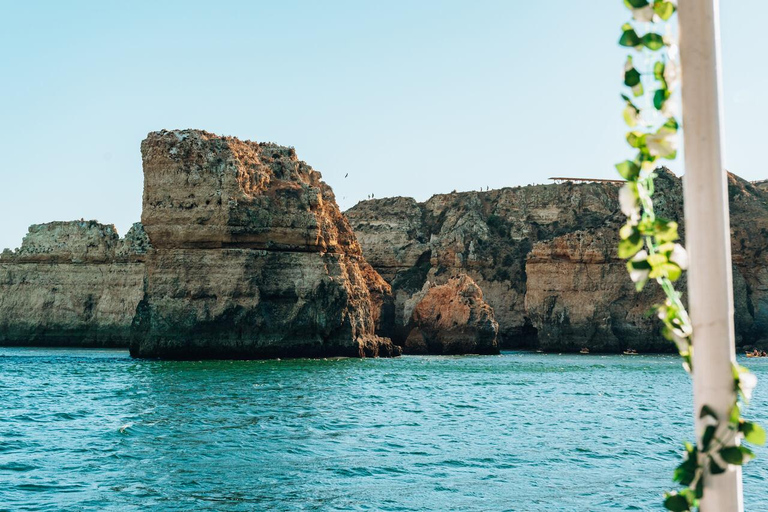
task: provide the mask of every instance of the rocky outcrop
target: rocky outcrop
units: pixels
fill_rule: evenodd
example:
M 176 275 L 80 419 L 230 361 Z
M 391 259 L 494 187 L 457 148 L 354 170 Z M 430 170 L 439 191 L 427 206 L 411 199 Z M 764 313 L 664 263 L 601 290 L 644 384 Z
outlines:
M 397 355 L 400 349 L 375 332 L 385 333 L 392 307 L 390 287 L 365 261 L 360 247 L 330 188 L 322 181 L 320 173 L 298 159 L 293 148 L 221 137 L 200 130 L 152 132 L 141 145 L 145 178 L 142 221 L 153 247 L 147 256 L 144 296 L 137 309 L 131 354 L 140 357 L 191 358 L 240 358 Z
M 423 290 L 409 299 L 405 306 L 405 313 L 409 318 L 407 325 L 408 332 L 404 347 L 405 353 L 416 354 L 499 354 L 499 348 L 497 343 L 498 325 L 494 318 L 493 310 L 483 299 L 482 291 L 470 277 L 463 274 L 448 280 L 444 285 L 433 285 L 429 282 L 425 283 Z
M 737 342 L 744 347 L 756 345 L 762 348 L 768 348 L 768 190 L 756 186 L 732 174 L 728 175 L 728 185 L 730 205 L 735 314 Z
M 581 229 L 594 230 L 602 228 L 617 211 L 617 192 L 615 184 L 599 184 L 577 185 L 569 183 L 562 185 L 542 185 L 502 189 L 485 192 L 470 192 L 435 195 L 423 204 L 409 198 L 388 198 L 361 202 L 346 213 L 361 244 L 366 258 L 392 286 L 395 302 L 395 340 L 403 344 L 408 334 L 406 327 L 409 319 L 405 312 L 405 303 L 427 283 L 444 284 L 450 276 L 464 273 L 473 279 L 482 290 L 485 301 L 493 308 L 499 327 L 499 342 L 502 347 L 534 347 L 537 342 L 537 331 L 525 309 L 525 297 L 527 290 L 526 259 L 535 243 Z
M 406 197 L 364 201 L 342 215 L 321 175 L 296 157 L 294 149 L 187 130 L 154 132 L 142 144 L 145 178 L 143 219 L 121 240 L 113 227 L 91 221 L 57 222 L 32 226 L 19 249 L 0 254 L 0 345 L 124 346 L 130 341 L 134 356 L 180 358 L 398 355 L 400 349 L 387 338 L 415 353 L 495 352 L 493 338 L 501 348 L 525 347 L 556 351 L 588 347 L 594 351 L 657 351 L 673 349 L 658 333 L 658 323 L 644 313 L 663 297 L 653 285 L 637 295 L 616 252 L 618 227 L 624 222 L 617 203 L 618 185 L 610 183 L 567 183 L 437 195 L 422 204 Z M 736 333 L 739 346 L 768 346 L 768 186 L 729 175 Z M 683 222 L 681 180 L 661 169 L 654 203 L 661 215 Z
M 362 202 L 346 212 L 370 263 L 391 283 L 395 300 L 395 337 L 404 344 L 409 320 L 405 306 L 425 283 L 443 284 L 448 276 L 464 272 L 481 288 L 499 323 L 499 340 L 502 348 L 526 347 L 557 351 L 587 347 L 594 351 L 617 352 L 631 347 L 644 352 L 674 349 L 659 333 L 657 321 L 645 315 L 651 305 L 662 299 L 661 293 L 652 285 L 638 295 L 628 278 L 624 262 L 616 258 L 617 232 L 623 221 L 617 202 L 618 185 L 610 183 L 566 183 L 558 185 L 540 185 L 488 191 L 437 195 L 422 204 L 408 198 L 389 198 Z M 768 345 L 768 192 L 730 174 L 729 185 L 731 204 L 737 342 L 742 346 Z M 658 213 L 679 222 L 684 237 L 682 182 L 669 171 L 659 170 L 655 202 Z
M 5 250 L 0 257 L 0 345 L 25 345 L 113 347 L 127 346 L 130 338 L 130 329 L 136 308 L 143 295 L 144 259 L 149 248 L 149 242 L 141 224 L 135 224 L 122 240 L 113 226 L 100 224 L 94 221 L 74 221 L 70 222 L 55 222 L 31 226 L 19 249 L 15 251 Z
M 639 295 L 635 291 L 634 286 L 627 276 L 625 264 L 616 258 L 615 251 L 618 241 L 614 229 L 601 229 L 594 232 L 577 231 L 535 244 L 527 258 L 526 265 L 527 289 L 525 297 L 526 314 L 537 330 L 537 348 L 549 351 L 575 351 L 587 346 L 590 350 L 613 352 L 630 348 L 646 351 L 665 351 L 671 348 L 669 342 L 659 335 L 657 319 L 646 315 L 651 305 L 663 301 L 663 294 L 656 286 L 648 286 Z

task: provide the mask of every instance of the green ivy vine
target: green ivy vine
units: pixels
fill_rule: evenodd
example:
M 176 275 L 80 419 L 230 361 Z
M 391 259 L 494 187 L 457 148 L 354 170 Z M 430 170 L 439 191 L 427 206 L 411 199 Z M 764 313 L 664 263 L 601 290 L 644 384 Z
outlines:
M 676 158 L 679 125 L 672 96 L 679 85 L 678 49 L 669 22 L 676 12 L 676 3 L 669 0 L 622 0 L 632 14 L 632 20 L 621 27 L 620 45 L 635 50 L 637 59 L 628 55 L 624 68 L 624 83 L 630 93 L 621 95 L 624 105 L 623 117 L 630 129 L 626 136 L 627 143 L 637 151 L 636 156 L 615 166 L 626 182 L 619 194 L 621 209 L 628 221 L 620 230 L 619 257 L 626 260 L 630 277 L 639 292 L 649 281 L 654 281 L 664 290 L 666 302 L 654 306 L 653 311 L 663 324 L 662 334 L 669 340 L 675 343 L 687 372 L 693 372 L 693 328 L 680 292 L 676 291 L 675 284 L 687 267 L 687 252 L 678 242 L 678 223 L 656 216 L 653 204 L 655 169 L 661 159 L 672 160 Z M 709 476 L 725 472 L 729 465 L 742 465 L 754 458 L 754 453 L 740 442 L 762 445 L 766 439 L 765 429 L 741 417 L 741 409 L 747 405 L 757 378 L 742 366 L 734 364 L 733 369 L 735 399 L 727 418 L 721 418 L 706 404 L 699 410 L 699 418 L 705 427 L 696 444 L 685 443 L 685 459 L 674 471 L 674 480 L 683 488 L 664 494 L 664 506 L 670 511 L 689 511 L 697 509 L 704 492 L 704 482 Z M 638 69 L 635 60 L 645 61 Z

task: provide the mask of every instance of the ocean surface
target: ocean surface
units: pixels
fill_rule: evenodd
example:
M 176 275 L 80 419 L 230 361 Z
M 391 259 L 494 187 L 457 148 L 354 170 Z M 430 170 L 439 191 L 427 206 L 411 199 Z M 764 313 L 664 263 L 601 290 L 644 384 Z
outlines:
M 172 362 L 133 360 L 124 351 L 17 348 L 0 348 L 0 511 L 292 511 L 296 510 L 457 511 L 582 511 L 661 510 L 661 491 L 673 487 L 670 476 L 681 456 L 681 441 L 691 437 L 691 385 L 677 358 L 669 356 L 550 355 L 514 352 L 490 356 L 216 362 Z M 746 511 L 768 511 L 768 449 L 758 448 L 758 457 L 745 470 Z M 768 424 L 768 359 L 747 362 L 761 380 L 748 415 Z

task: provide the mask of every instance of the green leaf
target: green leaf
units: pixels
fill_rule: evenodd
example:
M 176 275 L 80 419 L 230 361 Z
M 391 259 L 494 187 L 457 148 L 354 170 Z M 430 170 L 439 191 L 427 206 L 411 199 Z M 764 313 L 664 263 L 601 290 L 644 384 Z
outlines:
M 637 124 L 637 111 L 633 108 L 631 106 L 627 106 L 623 112 L 623 118 L 626 124 L 631 128 L 635 127 Z
M 654 68 L 654 75 L 656 79 L 663 80 L 663 75 L 665 67 L 665 64 L 661 61 L 659 61 L 655 63 Z
M 667 120 L 663 126 L 663 127 L 673 131 L 675 132 L 679 129 L 679 125 L 676 119 L 672 117 Z
M 755 456 L 754 452 L 745 446 L 741 444 L 738 448 L 742 454 L 743 456 L 743 462 L 746 463 L 755 458 Z
M 633 87 L 640 83 L 641 79 L 640 73 L 634 67 L 625 72 L 625 76 L 624 83 L 629 87 Z
M 662 243 L 664 244 L 658 246 L 658 251 L 661 252 L 666 253 L 666 254 L 668 258 L 673 250 L 674 250 L 675 244 L 670 242 L 666 242 L 668 243 Z M 654 226 L 655 228 L 655 224 L 654 222 Z
M 704 432 L 702 436 L 702 450 L 704 451 L 708 450 L 711 442 L 714 436 L 716 429 L 716 425 L 710 425 L 706 427 Z
M 685 443 L 686 455 L 686 460 L 679 465 L 675 470 L 674 475 L 674 480 L 682 485 L 687 486 L 693 481 L 697 469 L 698 449 L 690 443 Z
M 645 134 L 641 132 L 629 132 L 626 138 L 629 145 L 635 148 L 641 147 L 644 143 L 644 138 Z
M 624 179 L 629 180 L 633 180 L 637 178 L 640 173 L 640 168 L 635 162 L 628 160 L 620 163 L 615 166 L 619 173 Z
M 636 9 L 644 7 L 650 4 L 648 2 L 647 0 L 624 0 L 625 5 L 629 8 L 632 9 Z
M 669 97 L 669 93 L 667 89 L 663 88 L 655 91 L 653 100 L 654 106 L 657 110 L 662 110 L 664 104 Z
M 666 277 L 672 281 L 676 281 L 682 276 L 682 271 L 679 266 L 673 263 L 665 263 L 654 268 L 649 275 L 650 278 Z
M 650 255 L 647 259 L 648 263 L 653 267 L 658 267 L 664 264 L 668 261 L 667 256 L 663 254 L 655 253 L 657 254 Z
M 642 44 L 649 49 L 653 51 L 656 51 L 664 47 L 664 42 L 662 36 L 658 34 L 654 33 L 646 33 L 641 39 Z
M 657 0 L 654 4 L 653 9 L 656 14 L 664 21 L 668 20 L 675 12 L 675 7 L 673 3 L 668 1 L 661 1 Z
M 766 441 L 766 431 L 759 425 L 752 422 L 744 422 L 740 424 L 739 429 L 744 435 L 745 441 L 757 445 L 764 445 Z
M 618 254 L 621 259 L 627 259 L 632 257 L 643 248 L 643 240 L 641 236 L 637 233 L 624 240 L 620 241 L 618 250 Z
M 659 218 L 655 222 L 653 226 L 655 236 L 657 241 L 666 245 L 668 243 L 673 242 L 679 239 L 678 228 L 678 223 Z M 671 250 L 675 249 L 673 243 L 670 249 Z
M 734 426 L 739 425 L 740 421 L 740 408 L 737 402 L 730 410 L 729 419 L 729 423 Z
M 622 27 L 624 31 L 619 41 L 619 45 L 626 47 L 630 47 L 634 48 L 642 44 L 642 42 L 640 38 L 630 24 L 628 29 Z
M 687 498 L 680 494 L 675 493 L 671 493 L 666 495 L 664 502 L 665 508 L 671 511 L 676 512 L 681 512 L 690 511 L 690 506 Z
M 639 151 L 638 155 L 636 159 L 639 163 L 649 162 L 653 163 L 656 159 L 655 155 L 651 155 L 645 143 L 643 146 L 639 147 Z
M 689 459 L 676 468 L 674 472 L 673 479 L 677 482 L 684 486 L 688 486 L 692 482 L 695 477 L 695 473 L 696 469 L 695 461 Z
M 647 270 L 651 268 L 650 264 L 645 260 L 640 260 L 638 261 L 629 261 L 627 264 L 629 269 L 634 270 Z
M 734 465 L 742 465 L 744 461 L 744 456 L 741 450 L 741 447 L 731 446 L 722 448 L 719 452 L 720 456 L 727 462 Z
M 719 466 L 714 460 L 710 458 L 709 466 L 709 470 L 711 474 L 715 475 L 725 473 L 726 469 Z

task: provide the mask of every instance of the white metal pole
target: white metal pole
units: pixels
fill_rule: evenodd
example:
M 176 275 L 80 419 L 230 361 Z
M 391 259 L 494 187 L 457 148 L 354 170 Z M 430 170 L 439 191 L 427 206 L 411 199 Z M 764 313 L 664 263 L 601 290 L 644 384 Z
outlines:
M 703 405 L 709 405 L 725 422 L 735 398 L 731 363 L 735 360 L 730 231 L 727 179 L 723 164 L 719 18 L 719 0 L 679 0 L 680 48 L 682 79 L 683 122 L 686 172 L 684 179 L 686 242 L 689 253 L 688 298 L 694 336 L 693 378 L 696 431 L 699 437 L 703 429 L 698 413 Z M 743 512 L 741 467 L 732 467 L 724 474 L 707 476 L 700 511 L 705 512 Z

